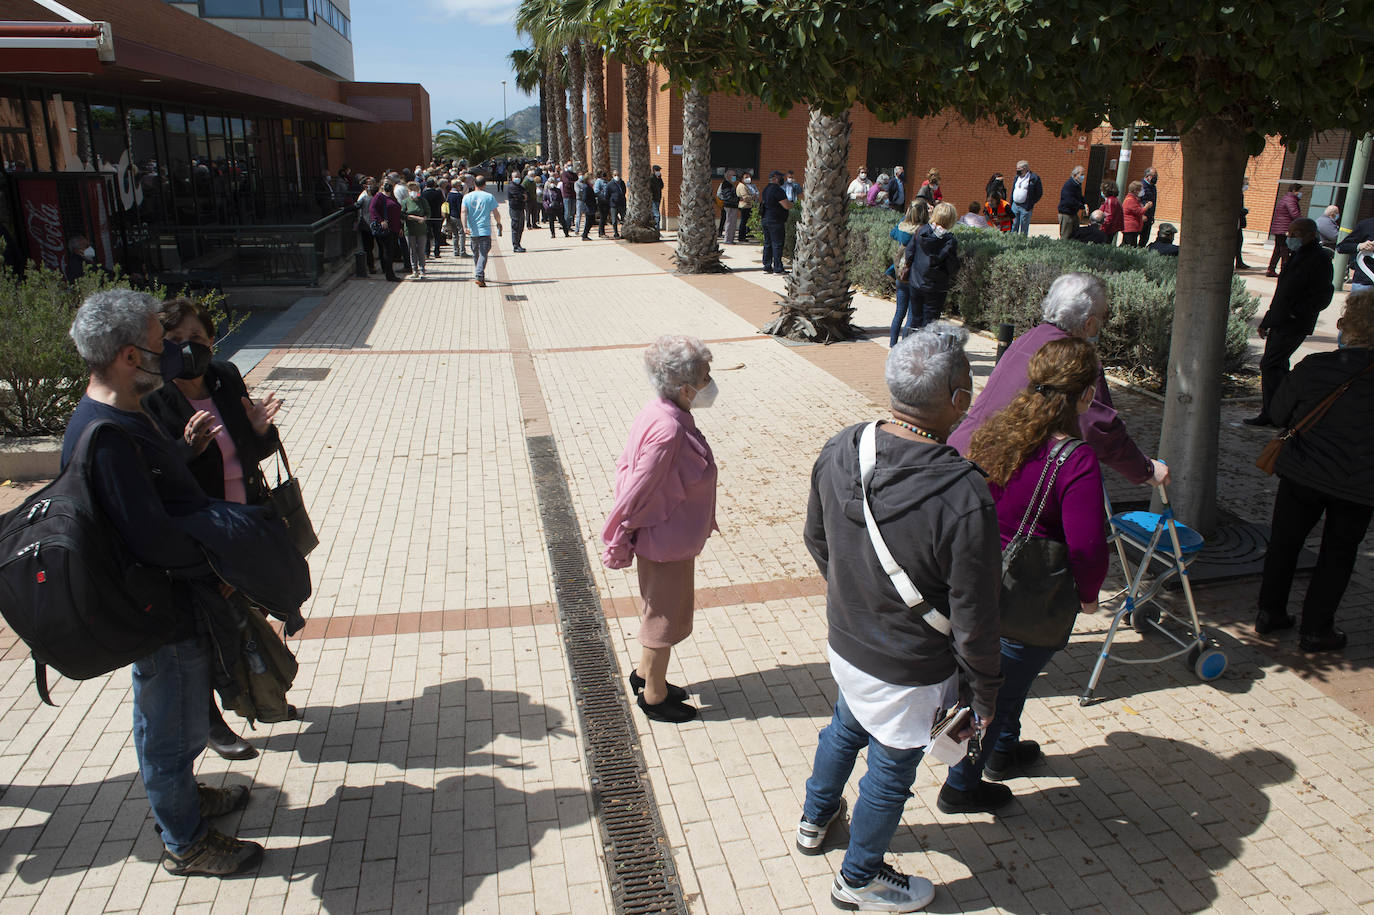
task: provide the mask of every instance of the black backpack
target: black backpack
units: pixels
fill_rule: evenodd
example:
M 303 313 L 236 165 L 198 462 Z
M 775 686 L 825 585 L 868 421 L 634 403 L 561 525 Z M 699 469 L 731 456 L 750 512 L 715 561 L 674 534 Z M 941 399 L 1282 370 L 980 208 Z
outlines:
M 29 648 L 35 663 L 36 686 L 42 700 L 51 706 L 45 667 L 51 666 L 66 678 L 80 680 L 94 678 L 127 665 L 161 647 L 180 630 L 184 615 L 179 612 L 167 571 L 137 564 L 128 554 L 120 536 L 104 516 L 91 485 L 93 446 L 98 435 L 126 435 L 115 423 L 95 422 L 84 430 L 69 463 L 55 480 L 0 518 L 0 615 Z

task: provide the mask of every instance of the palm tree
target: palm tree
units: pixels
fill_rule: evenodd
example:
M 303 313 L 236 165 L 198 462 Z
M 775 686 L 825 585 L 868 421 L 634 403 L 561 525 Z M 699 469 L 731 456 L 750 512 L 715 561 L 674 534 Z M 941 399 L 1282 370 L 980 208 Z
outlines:
M 709 95 L 696 82 L 683 94 L 683 149 L 677 248 L 674 257 L 679 273 L 690 274 L 727 271 L 721 261 L 722 251 L 717 243 L 716 220 L 710 181 L 709 144 Z
M 849 235 L 845 169 L 850 147 L 851 124 L 848 111 L 839 116 L 826 115 L 812 107 L 808 126 L 807 159 L 801 220 L 796 233 L 796 247 L 779 316 L 762 329 L 766 333 L 826 343 L 854 338 L 858 335 L 851 322 L 853 292 L 849 284 L 846 261 Z
M 587 84 L 588 127 L 590 131 L 591 171 L 595 174 L 610 174 L 609 143 L 607 134 L 604 77 L 605 57 L 603 47 L 591 38 L 583 41 L 585 71 Z
M 624 238 L 631 242 L 657 242 L 661 236 L 654 224 L 649 189 L 651 164 L 648 136 L 648 67 L 642 56 L 632 53 L 624 63 L 626 107 L 626 131 L 628 142 L 629 159 L 626 180 L 628 193 L 626 226 L 622 231 Z
M 515 84 L 518 90 L 526 94 L 532 94 L 541 88 L 542 72 L 538 56 L 533 48 L 513 50 L 508 56 L 515 75 Z M 540 145 L 545 149 L 548 144 L 548 124 L 544 99 L 541 92 L 540 97 Z
M 435 155 L 444 158 L 466 159 L 473 166 L 501 156 L 518 155 L 524 150 L 514 132 L 507 127 L 499 126 L 495 120 L 484 123 L 459 119 L 447 121 L 454 129 L 442 129 L 435 134 L 433 148 Z
M 585 122 L 583 104 L 585 81 L 585 61 L 583 56 L 581 38 L 571 34 L 565 47 L 566 56 L 568 61 L 570 80 L 568 86 L 569 104 L 569 136 L 571 152 L 568 158 L 583 166 L 579 171 L 585 171 L 585 164 L 587 160 Z

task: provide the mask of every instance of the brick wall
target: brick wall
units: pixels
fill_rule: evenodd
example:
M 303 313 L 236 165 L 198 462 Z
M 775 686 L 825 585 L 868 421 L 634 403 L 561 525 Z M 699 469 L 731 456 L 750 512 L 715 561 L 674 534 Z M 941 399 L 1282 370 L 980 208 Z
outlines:
M 385 120 L 377 124 L 351 122 L 346 125 L 347 137 L 344 146 L 344 159 L 354 171 L 374 177 L 385 169 L 401 169 L 429 163 L 432 153 L 429 96 L 426 90 L 418 84 L 341 82 L 343 100 L 347 103 L 350 98 L 364 98 L 401 99 L 409 102 L 410 120 Z

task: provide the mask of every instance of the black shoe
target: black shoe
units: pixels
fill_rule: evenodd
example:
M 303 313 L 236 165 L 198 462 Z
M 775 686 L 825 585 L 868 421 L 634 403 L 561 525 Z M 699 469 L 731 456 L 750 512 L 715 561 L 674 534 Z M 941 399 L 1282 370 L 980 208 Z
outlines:
M 667 683 L 667 701 L 678 702 L 684 702 L 688 697 L 687 691 L 682 687 Z M 633 693 L 637 695 L 644 689 L 645 681 L 636 671 L 632 671 L 628 679 Z
M 763 271 L 766 274 L 773 274 L 774 272 L 772 269 L 768 268 L 764 268 Z
M 1304 633 L 1300 636 L 1299 647 L 1303 652 L 1316 652 L 1339 651 L 1346 647 L 1348 640 L 1346 633 L 1341 629 L 1333 627 L 1325 632 L 1317 633 Z
M 1257 616 L 1254 626 L 1257 635 L 1265 635 L 1275 632 L 1292 628 L 1297 623 L 1293 616 L 1285 614 L 1279 618 L 1260 611 Z
M 522 247 L 517 246 L 512 249 L 514 253 L 526 253 L 526 249 Z
M 641 692 L 636 701 L 639 708 L 652 720 L 670 723 L 682 723 L 695 719 L 698 713 L 696 708 L 683 702 L 667 699 L 660 703 L 651 705 L 646 703 Z
M 258 751 L 244 739 L 226 726 L 222 728 L 212 727 L 207 740 L 207 747 L 226 760 L 245 760 L 254 758 L 258 756 Z
M 998 782 L 1024 774 L 1021 770 L 1040 759 L 1043 755 L 1039 744 L 1032 740 L 1018 741 L 1011 752 L 992 751 L 989 755 L 984 767 L 984 776 L 989 780 Z
M 263 856 L 263 847 L 258 843 L 234 839 L 210 829 L 203 838 L 192 846 L 184 856 L 178 857 L 165 849 L 161 865 L 168 873 L 178 876 L 204 876 L 225 877 L 249 868 L 257 864 Z
M 967 791 L 958 791 L 947 785 L 942 787 L 937 798 L 937 807 L 942 813 L 953 814 L 988 813 L 1004 807 L 1013 800 L 1013 793 L 1004 785 L 982 780 L 976 787 Z
M 1271 419 L 1266 414 L 1261 414 L 1255 417 L 1244 419 L 1242 422 L 1246 425 L 1258 427 L 1271 427 L 1275 425 Z
M 401 278 L 393 275 L 394 276 L 386 277 L 386 282 L 401 282 L 402 280 Z
M 1252 269 L 1250 266 L 1237 260 L 1235 267 L 1235 269 L 1240 270 L 1247 270 Z

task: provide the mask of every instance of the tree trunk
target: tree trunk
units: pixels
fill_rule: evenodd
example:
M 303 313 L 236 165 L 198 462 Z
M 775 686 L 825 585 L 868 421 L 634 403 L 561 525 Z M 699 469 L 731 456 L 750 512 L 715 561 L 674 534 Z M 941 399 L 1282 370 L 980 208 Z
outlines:
M 674 255 L 678 273 L 691 274 L 728 271 L 721 261 L 722 251 L 717 243 L 716 220 L 710 177 L 710 120 L 709 95 L 694 83 L 683 96 L 683 148 L 677 247 Z
M 561 166 L 572 153 L 568 129 L 568 114 L 566 100 L 566 82 L 563 70 L 564 63 L 560 53 L 551 62 L 550 78 L 553 89 L 552 100 L 559 155 L 551 160 L 554 165 Z
M 655 242 L 661 237 L 654 224 L 649 189 L 651 166 L 648 137 L 648 65 L 641 60 L 625 64 L 626 120 L 629 158 L 627 174 L 623 176 L 627 185 L 627 202 L 626 225 L 622 230 L 624 237 L 632 243 Z
M 859 335 L 851 323 L 853 294 L 847 277 L 848 217 L 846 166 L 850 145 L 851 123 L 847 112 L 839 117 L 829 117 L 812 108 L 808 128 L 807 159 L 801 218 L 796 234 L 795 252 L 777 317 L 762 329 L 764 333 L 827 343 L 853 339 Z
M 1221 389 L 1235 247 L 1228 244 L 1208 244 L 1205 239 L 1233 239 L 1243 198 L 1241 188 L 1246 161 L 1242 129 L 1215 118 L 1203 120 L 1182 136 L 1183 168 L 1182 233 L 1160 456 L 1169 463 L 1171 472 L 1170 501 L 1178 518 L 1205 534 L 1216 528 L 1217 470 Z
M 546 62 L 543 73 L 542 94 L 548 127 L 548 143 L 544 151 L 548 161 L 552 163 L 561 161 L 562 153 L 559 144 L 559 124 L 558 112 L 563 108 L 558 100 L 561 93 L 556 87 L 557 84 L 552 72 L 552 64 Z
M 593 175 L 601 174 L 610 177 L 609 150 L 606 121 L 604 74 L 604 53 L 602 47 L 588 40 L 584 45 L 588 100 L 588 115 L 591 151 L 591 171 Z
M 539 104 L 540 128 L 540 153 L 547 155 L 549 149 L 550 135 L 546 85 L 541 77 L 540 86 Z
M 574 41 L 568 45 L 567 50 L 570 71 L 569 96 L 569 135 L 571 151 L 568 157 L 575 163 L 575 169 L 580 173 L 584 172 L 587 159 L 585 125 L 583 109 L 583 92 L 585 84 L 584 61 L 580 41 Z

